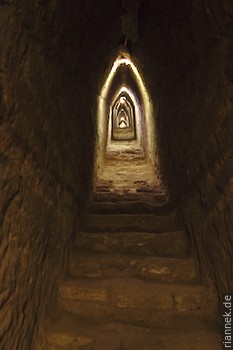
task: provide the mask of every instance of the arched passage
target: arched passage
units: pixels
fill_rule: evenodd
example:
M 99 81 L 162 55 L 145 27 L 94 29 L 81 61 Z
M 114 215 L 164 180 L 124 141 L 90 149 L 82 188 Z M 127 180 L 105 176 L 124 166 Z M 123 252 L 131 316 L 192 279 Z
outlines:
M 232 266 L 233 246 L 233 177 L 233 118 L 233 46 L 231 29 L 233 24 L 233 2 L 228 0 L 218 1 L 134 1 L 130 0 L 116 1 L 24 1 L 0 1 L 1 30 L 0 91 L 1 107 L 0 122 L 1 166 L 0 176 L 1 190 L 0 229 L 1 274 L 0 349 L 23 350 L 33 350 L 32 341 L 36 336 L 38 322 L 49 305 L 54 304 L 54 293 L 67 265 L 68 247 L 74 248 L 74 239 L 68 244 L 82 220 L 81 214 L 90 195 L 89 189 L 92 177 L 94 129 L 92 122 L 96 116 L 97 91 L 109 61 L 122 39 L 122 33 L 131 41 L 128 45 L 134 54 L 138 69 L 142 72 L 156 108 L 161 170 L 172 202 L 178 204 L 180 216 L 183 220 L 193 243 L 192 255 L 197 255 L 203 282 L 212 280 L 220 300 L 223 292 L 233 290 Z M 182 327 L 181 333 L 175 329 L 165 335 L 165 343 L 169 342 L 169 333 L 179 349 L 190 347 L 203 348 L 203 331 L 192 333 L 193 327 L 186 330 Z M 202 312 L 191 296 L 183 294 L 175 300 L 173 292 L 168 300 L 178 301 L 174 305 L 184 314 L 180 301 L 185 299 L 187 308 Z M 70 333 L 64 335 L 58 327 L 63 347 L 65 339 L 70 342 Z M 206 341 L 206 348 L 214 349 L 220 346 L 215 342 Z M 77 325 L 73 348 L 77 347 L 80 332 Z M 91 314 L 90 327 L 93 322 L 91 302 L 84 301 Z M 102 297 L 105 290 L 101 287 L 97 296 Z M 174 242 L 175 252 L 182 239 Z M 81 289 L 81 295 L 87 296 L 87 290 Z M 104 232 L 104 242 L 110 242 Z M 143 338 L 142 348 L 148 346 Z M 136 248 L 143 246 L 140 239 Z M 92 266 L 97 266 L 96 255 Z M 182 334 L 182 345 L 177 337 Z M 96 295 L 96 288 L 89 296 Z M 156 324 L 160 325 L 161 313 Z M 53 327 L 52 339 L 56 338 Z M 123 348 L 125 344 L 119 344 L 118 348 Z M 169 290 L 167 283 L 163 290 Z M 77 255 L 83 260 L 84 254 Z M 141 347 L 137 343 L 133 349 Z M 55 346 L 45 346 L 45 350 Z M 172 317 L 173 325 L 178 326 Z M 189 290 L 195 290 L 195 284 Z
M 115 190 L 136 190 L 138 185 L 150 186 L 151 188 L 159 185 L 156 155 L 156 145 L 155 128 L 153 106 L 145 85 L 135 65 L 132 60 L 120 54 L 115 61 L 107 78 L 102 88 L 98 101 L 97 124 L 97 129 L 95 173 L 94 187 L 97 188 L 101 186 L 110 186 Z
M 137 137 L 137 132 L 135 122 L 135 105 L 127 91 L 120 91 L 116 99 L 110 109 L 109 122 L 108 131 L 111 135 L 111 140 L 117 140 L 121 141 L 126 140 L 135 140 Z

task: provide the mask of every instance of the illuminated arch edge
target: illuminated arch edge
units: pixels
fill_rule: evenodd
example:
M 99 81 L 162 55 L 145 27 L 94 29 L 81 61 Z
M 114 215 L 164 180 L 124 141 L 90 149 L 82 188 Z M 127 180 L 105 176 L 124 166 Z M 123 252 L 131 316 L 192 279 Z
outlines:
M 131 100 L 133 104 L 134 111 L 135 117 L 135 121 L 136 139 L 133 141 L 138 144 L 140 140 L 141 142 L 141 135 L 142 131 L 140 131 L 140 124 L 141 114 L 138 105 L 139 103 L 137 99 L 133 93 L 132 90 L 123 85 L 114 95 L 112 99 L 112 102 L 110 107 L 109 112 L 110 113 L 107 127 L 107 139 L 108 137 L 107 143 L 110 144 L 114 142 L 111 138 L 109 131 L 111 129 L 112 107 L 114 105 L 121 94 L 125 94 L 128 95 Z
M 114 137 L 115 129 L 117 129 L 124 132 L 130 133 L 131 137 L 130 139 L 134 139 L 136 138 L 135 113 L 135 107 L 133 102 L 129 95 L 126 91 L 119 93 L 116 99 L 111 102 L 110 109 L 109 117 L 110 121 L 110 128 L 108 128 L 108 134 L 111 133 L 111 139 L 114 140 Z M 122 122 L 124 123 L 122 128 L 121 126 Z M 122 140 L 119 138 L 117 138 L 117 140 Z
M 143 81 L 134 63 L 130 59 L 126 58 L 117 58 L 115 61 L 98 97 L 97 106 L 97 129 L 95 153 L 95 178 L 98 179 L 98 174 L 101 173 L 101 169 L 104 164 L 104 154 L 106 146 L 107 138 L 107 126 L 108 121 L 106 117 L 108 114 L 107 101 L 107 97 L 110 86 L 112 81 L 115 76 L 117 71 L 121 65 L 125 65 L 129 66 L 132 71 L 141 93 L 144 106 L 145 110 L 145 126 L 147 142 L 147 148 L 146 152 L 147 156 L 147 161 L 151 163 L 152 167 L 155 167 L 155 156 L 156 152 L 155 147 L 155 128 L 152 103 Z M 124 85 L 123 88 L 127 88 Z

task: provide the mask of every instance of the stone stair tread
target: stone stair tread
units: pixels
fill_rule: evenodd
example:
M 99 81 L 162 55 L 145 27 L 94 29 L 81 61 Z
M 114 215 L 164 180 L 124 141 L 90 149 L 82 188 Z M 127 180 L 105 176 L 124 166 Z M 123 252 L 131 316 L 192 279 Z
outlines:
M 44 345 L 40 350 L 156 350 L 174 350 L 178 349 L 187 350 L 218 350 L 220 347 L 220 334 L 218 330 L 209 328 L 203 323 L 193 324 L 189 326 L 185 325 L 179 329 L 160 329 L 131 326 L 120 323 L 111 323 L 98 325 L 80 322 L 67 313 L 54 322 L 47 321 L 46 328 L 50 330 L 45 334 Z
M 87 217 L 87 231 L 106 232 L 121 232 L 130 231 L 134 230 L 142 232 L 172 232 L 180 230 L 180 225 L 177 217 L 173 217 L 166 215 L 161 216 L 149 214 L 113 214 L 99 215 L 101 214 L 89 214 Z
M 140 232 L 106 232 L 79 232 L 76 236 L 76 240 L 75 245 L 78 250 L 97 252 L 108 253 L 118 252 L 130 254 L 136 254 L 154 256 L 177 257 L 187 257 L 190 253 L 190 243 L 187 234 L 183 231 L 177 231 L 175 232 L 162 233 Z
M 109 278 L 113 276 L 118 278 L 129 277 L 135 277 L 147 280 L 159 281 L 164 282 L 170 282 L 168 283 L 179 281 L 184 283 L 195 282 L 199 282 L 199 274 L 197 271 L 196 264 L 194 258 L 176 258 L 135 255 L 133 254 L 129 255 L 118 253 L 105 254 L 103 253 L 90 253 L 79 251 L 73 251 L 73 252 L 70 258 L 69 267 L 69 274 L 77 277 L 96 278 Z
M 132 201 L 121 201 L 113 202 L 109 201 L 103 202 L 97 202 L 93 201 L 89 203 L 88 207 L 88 211 L 92 214 L 103 214 L 101 213 L 109 214 L 113 214 L 117 213 L 124 214 L 144 214 L 148 213 L 149 214 L 161 215 L 168 214 L 166 215 L 173 214 L 174 216 L 174 209 L 170 203 L 154 203 L 136 200 Z
M 159 192 L 147 193 L 140 192 L 142 193 L 130 193 L 132 192 L 124 193 L 114 193 L 110 192 L 106 193 L 102 192 L 97 192 L 93 194 L 92 199 L 93 202 L 100 202 L 98 203 L 105 202 L 120 202 L 122 201 L 130 203 L 130 202 L 139 200 L 142 202 L 149 202 L 157 204 L 161 204 L 168 203 L 166 197 L 163 192 L 163 191 Z
M 175 283 L 171 284 L 142 281 L 134 278 L 125 278 L 121 279 L 113 278 L 100 280 L 92 278 L 92 279 L 71 278 L 64 281 L 61 285 L 58 292 L 58 303 L 61 309 L 74 313 L 82 319 L 91 320 L 105 320 L 124 321 L 132 324 L 155 325 L 161 324 L 165 327 L 170 327 L 178 316 L 181 322 L 188 317 L 193 317 L 211 319 L 213 316 L 215 308 L 211 301 L 210 294 L 204 286 L 197 284 L 184 285 Z
M 147 290 L 150 291 L 153 296 L 157 294 L 162 295 L 170 295 L 175 296 L 180 293 L 184 295 L 187 294 L 187 295 L 196 294 L 199 292 L 205 292 L 208 290 L 204 285 L 195 283 L 186 285 L 175 283 L 171 284 L 171 285 L 163 283 L 153 283 L 149 281 L 142 281 L 135 278 L 117 278 L 105 279 L 101 280 L 92 278 L 92 280 L 86 279 L 73 278 L 69 277 L 62 282 L 61 287 L 76 289 L 101 289 L 109 290 L 110 291 L 118 289 L 127 290 L 135 294 L 136 289 L 141 293 Z M 106 300 L 106 297 L 104 296 L 102 301 L 107 301 Z M 99 300 L 97 295 L 97 302 L 102 300 Z M 151 298 L 155 301 L 154 297 Z M 148 294 L 144 294 L 144 298 L 145 296 Z
M 182 229 L 175 211 L 171 204 L 167 203 L 164 192 L 155 193 L 130 193 L 126 194 L 106 193 L 96 193 L 89 204 L 86 227 L 76 235 L 73 252 L 70 256 L 66 279 L 61 282 L 57 295 L 56 313 L 53 320 L 47 320 L 43 325 L 44 330 L 41 334 L 41 347 L 37 350 L 196 350 L 216 350 L 220 348 L 220 332 L 216 328 L 216 307 L 212 293 L 207 287 L 201 284 L 199 273 L 194 259 L 190 254 L 190 242 L 186 233 Z

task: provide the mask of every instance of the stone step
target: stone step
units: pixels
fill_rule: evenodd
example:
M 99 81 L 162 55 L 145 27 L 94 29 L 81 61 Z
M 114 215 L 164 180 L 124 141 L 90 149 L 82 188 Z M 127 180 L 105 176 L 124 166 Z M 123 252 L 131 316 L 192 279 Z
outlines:
M 111 253 L 116 252 L 128 254 L 136 254 L 150 256 L 167 257 L 180 258 L 189 256 L 190 252 L 190 243 L 185 232 L 181 231 L 177 232 L 160 234 L 152 233 L 129 232 L 121 233 L 89 233 L 85 232 L 83 233 L 79 232 L 76 236 L 76 249 L 83 251 L 89 251 L 107 253 Z
M 199 276 L 194 259 L 190 258 L 186 259 L 171 258 L 153 257 L 145 257 L 138 255 L 126 255 L 114 253 L 112 254 L 96 254 L 77 251 L 74 251 L 70 258 L 68 271 L 70 275 L 82 278 L 110 278 L 113 276 L 116 278 L 132 277 L 147 280 L 170 283 L 179 282 L 187 283 L 188 282 L 199 282 Z
M 174 214 L 174 209 L 171 204 L 165 203 L 159 203 L 155 204 L 153 203 L 136 200 L 134 201 L 121 201 L 113 202 L 109 201 L 103 202 L 90 202 L 88 206 L 88 212 L 92 214 L 145 214 L 143 213 L 158 215 L 165 215 Z
M 221 346 L 221 336 L 218 330 L 209 328 L 202 324 L 195 325 L 188 328 L 187 323 L 180 330 L 174 329 L 165 330 L 157 329 L 136 327 L 118 323 L 113 323 L 98 325 L 92 325 L 78 322 L 76 319 L 66 316 L 52 323 L 47 321 L 45 328 L 42 332 L 40 345 L 35 350 L 180 350 L 219 350 Z
M 116 215 L 99 215 L 89 214 L 87 218 L 86 230 L 89 232 L 125 232 L 129 231 L 140 232 L 155 232 L 159 233 L 164 232 L 172 232 L 180 230 L 180 225 L 177 217 L 165 216 L 147 215 L 143 214 L 139 215 L 128 214 Z
M 100 323 L 103 322 L 123 322 L 134 325 L 161 327 L 167 328 L 174 327 L 178 327 L 188 319 L 193 318 L 205 319 L 209 320 L 213 318 L 215 309 L 212 302 L 211 296 L 207 294 L 207 289 L 200 285 L 193 284 L 187 285 L 151 283 L 131 278 L 118 279 L 114 278 L 105 280 L 72 279 L 64 281 L 61 285 L 58 292 L 58 304 L 61 309 L 75 314 L 81 320 Z
M 113 202 L 126 201 L 129 203 L 132 201 L 136 201 L 140 200 L 141 201 L 150 202 L 154 204 L 162 204 L 167 203 L 167 199 L 163 191 L 159 191 L 161 192 L 147 193 L 137 193 L 125 192 L 121 194 L 119 193 L 115 193 L 111 192 L 109 193 L 99 192 L 93 193 L 92 200 L 92 201 L 99 202 Z

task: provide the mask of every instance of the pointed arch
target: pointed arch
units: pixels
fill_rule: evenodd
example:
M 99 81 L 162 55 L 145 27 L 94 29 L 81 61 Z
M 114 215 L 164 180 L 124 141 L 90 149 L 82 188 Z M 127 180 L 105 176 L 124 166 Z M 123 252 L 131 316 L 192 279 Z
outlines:
M 142 159 L 155 169 L 155 156 L 156 152 L 155 147 L 155 129 L 153 111 L 153 107 L 148 93 L 141 77 L 134 63 L 128 58 L 123 58 L 120 55 L 115 61 L 109 74 L 103 86 L 98 99 L 97 124 L 96 155 L 95 176 L 98 178 L 104 166 L 105 162 L 109 159 L 124 159 L 124 151 L 136 150 L 135 157 Z
M 109 125 L 111 129 L 110 131 L 112 140 L 116 140 L 120 141 L 127 140 L 135 140 L 137 136 L 136 134 L 135 115 L 135 108 L 134 104 L 127 91 L 120 91 L 117 96 L 112 105 L 110 109 L 110 121 Z

